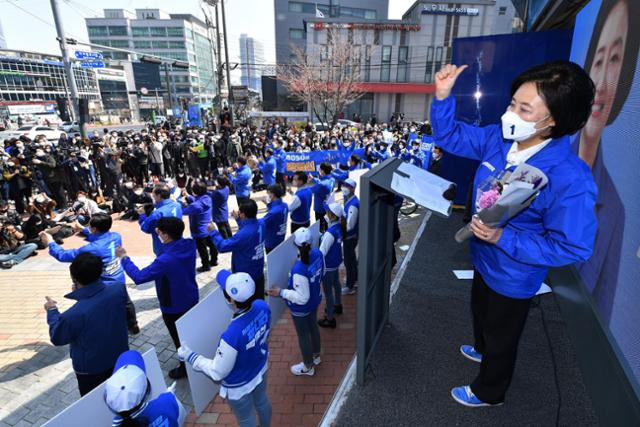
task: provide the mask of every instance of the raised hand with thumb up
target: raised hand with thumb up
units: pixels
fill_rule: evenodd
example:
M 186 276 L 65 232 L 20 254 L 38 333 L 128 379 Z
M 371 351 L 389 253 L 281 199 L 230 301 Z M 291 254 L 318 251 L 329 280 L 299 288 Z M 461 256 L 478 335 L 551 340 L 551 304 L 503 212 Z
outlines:
M 466 65 L 458 66 L 451 64 L 446 64 L 435 76 L 435 84 L 436 86 L 435 95 L 438 100 L 442 100 L 448 97 L 458 77 L 468 66 Z

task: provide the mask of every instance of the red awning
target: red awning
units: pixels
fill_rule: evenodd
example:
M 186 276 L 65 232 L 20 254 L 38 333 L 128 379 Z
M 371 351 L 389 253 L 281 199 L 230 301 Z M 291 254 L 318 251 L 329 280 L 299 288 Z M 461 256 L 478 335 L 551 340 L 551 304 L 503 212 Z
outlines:
M 435 84 L 417 83 L 398 83 L 376 82 L 367 82 L 359 84 L 363 91 L 371 93 L 414 93 L 427 94 L 435 92 Z

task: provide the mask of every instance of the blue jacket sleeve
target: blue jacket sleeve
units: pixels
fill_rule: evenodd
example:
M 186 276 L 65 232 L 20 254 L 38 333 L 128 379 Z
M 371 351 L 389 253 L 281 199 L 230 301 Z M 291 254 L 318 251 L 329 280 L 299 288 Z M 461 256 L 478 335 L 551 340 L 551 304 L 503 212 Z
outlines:
M 141 270 L 131 261 L 129 257 L 124 257 L 121 261 L 122 266 L 126 273 L 134 282 L 137 285 L 149 282 L 161 277 L 165 274 L 166 264 L 157 258 L 148 266 Z
M 496 135 L 490 135 L 498 130 L 495 124 L 484 127 L 478 127 L 455 120 L 454 118 L 456 107 L 455 98 L 450 96 L 441 101 L 436 99 L 432 100 L 431 113 L 431 120 L 434 140 L 436 144 L 451 153 L 464 157 L 477 160 L 482 160 L 486 151 L 486 146 Z
M 57 260 L 61 262 L 71 262 L 82 252 L 84 252 L 86 247 L 65 250 L 61 246 L 54 242 L 49 243 L 49 254 Z
M 224 253 L 230 252 L 236 249 L 241 249 L 243 246 L 242 242 L 243 238 L 242 234 L 239 229 L 234 235 L 227 239 L 223 239 L 219 232 L 215 230 L 210 233 L 210 237 L 214 243 L 216 247 L 219 252 Z
M 58 346 L 69 344 L 78 337 L 82 329 L 82 320 L 80 316 L 75 316 L 73 308 L 69 310 L 63 315 L 56 309 L 52 309 L 47 311 L 47 322 L 49 326 L 49 331 L 50 339 L 53 345 Z
M 183 215 L 199 214 L 200 213 L 204 210 L 203 206 L 199 203 L 194 203 L 192 200 L 188 205 L 182 208 L 182 211 Z
M 155 231 L 156 223 L 160 216 L 158 212 L 154 210 L 148 217 L 142 213 L 139 218 L 139 222 L 141 229 L 144 233 L 151 234 Z
M 591 255 L 597 227 L 597 221 L 594 209 L 597 191 L 592 181 L 588 182 L 586 189 L 584 180 L 574 180 L 566 191 L 555 195 L 554 205 L 544 214 L 543 223 L 546 232 L 542 235 L 528 231 L 518 230 L 507 224 L 497 244 L 499 248 L 516 260 L 533 265 L 552 267 L 558 267 L 581 261 L 586 261 Z

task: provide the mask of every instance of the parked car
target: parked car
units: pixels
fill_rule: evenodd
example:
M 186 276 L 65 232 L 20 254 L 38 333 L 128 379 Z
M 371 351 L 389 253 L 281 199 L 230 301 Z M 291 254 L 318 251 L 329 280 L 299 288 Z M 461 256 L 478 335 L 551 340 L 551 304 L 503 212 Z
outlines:
M 58 128 L 68 134 L 73 133 L 80 133 L 80 127 L 78 122 L 76 121 L 66 121 L 68 122 L 63 122 Z
M 329 130 L 331 130 L 331 126 L 327 123 L 325 122 L 323 123 L 317 122 L 313 124 L 314 130 L 318 132 Z
M 358 128 L 358 130 L 361 126 L 361 124 L 350 120 L 344 119 L 339 119 L 337 122 L 337 124 L 341 127 L 354 128 Z
M 18 138 L 21 136 L 25 136 L 32 140 L 34 140 L 38 135 L 43 135 L 49 140 L 58 140 L 60 136 L 63 131 L 54 129 L 50 127 L 38 125 L 22 126 L 16 130 L 12 130 L 8 131 L 0 132 L 0 141 L 3 141 L 7 139 Z

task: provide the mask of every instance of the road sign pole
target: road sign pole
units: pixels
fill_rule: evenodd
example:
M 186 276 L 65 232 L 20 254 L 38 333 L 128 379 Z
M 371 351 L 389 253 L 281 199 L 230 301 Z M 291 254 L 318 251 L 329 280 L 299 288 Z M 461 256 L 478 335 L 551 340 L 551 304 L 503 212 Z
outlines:
M 68 53 L 65 33 L 62 22 L 59 15 L 57 0 L 50 0 L 54 20 L 59 42 L 68 85 L 71 93 L 73 119 L 77 120 L 80 124 L 81 136 L 86 138 L 86 129 L 83 123 L 80 123 L 80 118 L 78 102 L 79 102 L 79 95 L 74 75 L 74 71 Z

